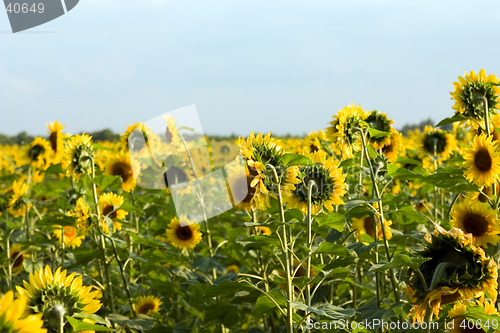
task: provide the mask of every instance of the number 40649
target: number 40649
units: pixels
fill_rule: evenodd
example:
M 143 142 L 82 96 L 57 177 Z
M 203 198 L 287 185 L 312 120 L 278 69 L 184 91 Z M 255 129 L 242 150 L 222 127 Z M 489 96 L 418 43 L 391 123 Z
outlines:
M 33 4 L 30 8 L 29 4 L 25 3 L 21 4 L 17 3 L 11 4 L 13 3 L 9 3 L 5 10 L 9 13 L 15 12 L 13 13 L 25 13 L 25 14 L 30 12 L 33 13 L 43 13 L 44 11 L 44 5 L 43 3 Z

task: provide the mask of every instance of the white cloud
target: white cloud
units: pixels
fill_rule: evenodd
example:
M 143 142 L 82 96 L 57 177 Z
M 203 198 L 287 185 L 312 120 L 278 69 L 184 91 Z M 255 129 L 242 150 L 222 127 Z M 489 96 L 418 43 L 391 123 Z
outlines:
M 113 55 L 103 59 L 94 59 L 90 61 L 90 70 L 91 74 L 98 78 L 102 79 L 109 82 L 118 82 L 128 80 L 134 76 L 135 68 L 131 62 L 123 56 L 119 55 Z
M 7 99 L 28 99 L 37 98 L 41 96 L 45 93 L 46 87 L 46 82 L 36 79 L 20 77 L 21 76 L 11 75 L 6 72 L 4 67 L 0 65 L 0 95 Z

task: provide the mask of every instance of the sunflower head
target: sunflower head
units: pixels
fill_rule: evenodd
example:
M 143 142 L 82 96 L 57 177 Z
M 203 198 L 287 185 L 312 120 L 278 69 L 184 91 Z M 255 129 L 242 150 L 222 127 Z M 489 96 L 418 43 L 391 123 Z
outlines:
M 365 120 L 373 128 L 380 131 L 391 133 L 393 129 L 391 125 L 395 122 L 388 118 L 386 114 L 378 112 L 377 110 L 373 110 L 368 116 Z M 386 136 L 382 137 L 370 137 L 370 143 L 374 149 L 378 149 L 384 147 L 390 143 L 390 136 Z
M 382 226 L 380 222 L 381 221 L 377 222 L 377 238 L 375 238 L 375 219 L 372 215 L 368 215 L 359 219 L 353 218 L 352 228 L 355 232 L 356 239 L 360 242 L 367 243 L 362 241 L 362 235 L 365 234 L 371 237 L 372 240 L 378 239 L 382 239 L 383 235 Z M 385 223 L 385 231 L 387 239 L 392 239 L 392 231 L 390 227 L 392 225 L 392 221 L 386 219 Z
M 64 240 L 64 244 L 69 247 L 74 248 L 79 247 L 81 244 L 83 239 L 85 239 L 85 236 L 82 236 L 78 235 L 77 230 L 75 227 L 71 226 L 64 226 L 55 225 L 56 229 L 54 232 L 55 236 L 58 238 L 60 245 Z
M 31 315 L 26 317 L 24 316 L 27 305 L 28 298 L 25 296 L 21 296 L 14 300 L 14 295 L 13 291 L 8 291 L 6 294 L 0 297 L 0 332 L 4 333 L 47 333 L 47 329 L 42 328 L 43 323 L 42 314 Z
M 489 115 L 491 115 L 498 106 L 500 90 L 500 88 L 492 84 L 499 82 L 495 75 L 491 74 L 487 76 L 485 71 L 482 68 L 477 75 L 473 70 L 468 75 L 465 71 L 464 77 L 459 77 L 459 82 L 454 82 L 454 91 L 449 93 L 452 95 L 451 99 L 456 101 L 453 108 L 458 113 L 462 114 L 467 117 L 477 120 L 484 120 L 484 110 L 485 106 L 482 97 L 486 98 L 488 105 Z
M 48 265 L 45 269 L 41 269 L 30 275 L 29 282 L 24 281 L 24 288 L 16 286 L 18 293 L 23 296 L 28 298 L 28 313 L 42 314 L 44 319 L 44 327 L 47 328 L 49 333 L 54 332 L 58 332 L 59 326 L 59 317 L 61 314 L 72 317 L 76 314 L 93 314 L 99 310 L 101 306 L 100 301 L 95 299 L 100 291 L 91 291 L 93 286 L 82 286 L 82 276 L 75 277 L 77 273 L 73 273 L 68 276 L 66 270 L 62 271 L 60 267 L 53 273 Z
M 141 296 L 134 305 L 135 310 L 137 314 L 141 314 L 150 316 L 154 313 L 158 312 L 162 303 L 161 300 L 156 297 L 152 295 L 148 295 L 150 296 Z
M 396 130 L 397 129 L 391 128 L 391 135 L 387 138 L 389 138 L 389 142 L 385 144 L 383 148 L 382 147 L 382 152 L 387 158 L 389 162 L 392 162 L 396 161 L 397 157 L 403 150 L 403 135 Z
M 63 144 L 64 135 L 62 131 L 65 127 L 65 126 L 56 121 L 56 122 L 48 124 L 47 125 L 49 136 L 49 140 L 51 148 L 52 148 L 53 154 L 54 163 L 58 163 L 64 153 L 64 142 Z
M 83 196 L 76 201 L 76 206 L 74 210 L 74 212 L 71 212 L 67 215 L 72 216 L 76 217 L 76 223 L 79 230 L 82 235 L 85 236 L 90 228 L 91 220 L 90 221 L 89 211 L 90 209 Z
M 8 206 L 8 211 L 15 216 L 21 216 L 25 214 L 26 210 L 26 205 L 31 208 L 31 204 L 28 204 L 27 201 L 29 193 L 28 192 L 29 188 L 28 184 L 21 181 L 22 180 L 18 180 L 13 182 L 12 190 L 13 194 L 9 201 Z
M 423 152 L 427 155 L 434 156 L 439 156 L 445 159 L 449 157 L 453 152 L 456 147 L 456 143 L 453 135 L 443 130 L 435 129 L 430 126 L 426 126 L 424 130 L 421 143 Z
M 487 248 L 488 244 L 495 245 L 500 241 L 500 227 L 497 218 L 498 211 L 490 208 L 488 203 L 477 200 L 472 200 L 467 198 L 460 203 L 453 205 L 453 212 L 451 213 L 452 219 L 451 224 L 456 228 L 460 229 L 466 234 L 471 234 L 473 238 L 473 244 L 476 246 L 481 246 Z
M 366 112 L 359 106 L 353 103 L 339 110 L 333 121 L 329 123 L 332 125 L 326 129 L 335 143 L 336 142 L 341 148 L 343 158 L 354 158 L 353 152 L 360 151 L 362 146 L 361 141 L 362 135 L 359 130 L 359 129 L 363 128 L 361 121 L 365 120 L 367 116 Z
M 472 148 L 465 151 L 464 156 L 465 161 L 464 166 L 469 169 L 464 174 L 468 180 L 480 186 L 491 186 L 492 184 L 500 179 L 500 154 L 497 152 L 498 146 L 495 142 L 492 142 L 492 137 L 487 137 L 485 134 L 475 137 L 472 144 Z
M 66 153 L 64 162 L 64 166 L 66 169 L 67 176 L 71 176 L 75 179 L 79 179 L 83 175 L 89 175 L 92 171 L 92 164 L 95 158 L 95 152 L 92 143 L 92 137 L 86 134 L 72 136 L 67 143 L 66 148 Z
M 106 221 L 105 217 L 107 217 L 113 221 L 113 233 L 117 230 L 121 230 L 121 223 L 116 220 L 122 220 L 129 213 L 125 211 L 118 208 L 124 204 L 124 198 L 114 193 L 109 192 L 101 195 L 98 202 L 100 215 L 100 221 L 103 232 L 109 233 L 109 227 Z
M 492 299 L 496 300 L 498 271 L 496 263 L 486 257 L 483 250 L 473 245 L 472 235 L 464 234 L 462 230 L 454 228 L 449 232 L 438 226 L 438 230 L 425 236 L 426 243 L 425 249 L 418 253 L 421 258 L 430 258 L 418 268 L 424 278 L 429 291 L 425 287 L 420 275 L 410 269 L 409 285 L 415 291 L 414 296 L 421 305 L 414 305 L 410 313 L 414 314 L 418 321 L 423 320 L 427 304 L 431 305 L 433 313 L 438 316 L 441 305 L 463 300 L 468 300 L 484 296 L 486 291 Z
M 52 157 L 52 151 L 49 142 L 43 138 L 37 137 L 33 141 L 27 148 L 27 155 L 32 165 L 36 168 L 40 168 L 44 166 L 48 166 L 50 164 Z
M 267 227 L 261 226 L 260 226 L 256 228 L 256 234 L 259 235 L 263 235 L 270 236 L 272 233 L 271 229 Z
M 125 152 L 119 152 L 110 159 L 107 164 L 105 172 L 109 175 L 118 176 L 122 177 L 122 184 L 124 191 L 129 192 L 135 188 L 136 184 L 134 178 L 133 169 L 130 158 Z M 132 160 L 135 162 L 135 159 Z
M 167 126 L 165 132 L 166 142 L 170 144 L 175 147 L 179 146 L 180 143 L 179 138 L 179 131 L 175 123 L 175 118 L 172 117 L 167 115 L 164 119 L 167 124 Z
M 126 130 L 123 134 L 121 138 L 122 146 L 129 150 L 139 151 L 144 148 L 146 148 L 145 143 L 148 139 L 150 133 L 150 129 L 146 128 L 143 123 L 135 123 L 129 126 L 128 126 Z M 139 131 L 134 131 L 138 128 L 142 129 Z
M 300 209 L 303 213 L 307 213 L 308 201 L 308 185 L 312 184 L 311 201 L 312 214 L 317 214 L 323 206 L 329 211 L 333 211 L 333 206 L 343 204 L 342 196 L 346 193 L 345 176 L 342 172 L 342 168 L 339 167 L 340 163 L 332 157 L 328 159 L 323 151 L 317 151 L 316 153 L 308 155 L 316 164 L 299 167 L 298 178 L 302 181 L 295 185 L 295 190 L 292 196 L 285 198 L 285 202 L 292 207 Z
M 20 245 L 18 244 L 13 244 L 11 248 L 10 249 L 10 259 L 12 263 L 12 271 L 15 272 L 19 272 L 23 270 L 23 268 L 24 258 L 28 256 L 23 252 L 23 251 Z
M 167 240 L 170 241 L 172 245 L 178 248 L 185 249 L 193 249 L 200 242 L 202 238 L 202 234 L 199 230 L 200 228 L 199 224 L 195 223 L 187 218 L 184 214 L 180 218 L 180 219 L 176 217 L 171 220 L 171 222 L 166 230 Z M 184 226 L 181 226 L 181 222 Z

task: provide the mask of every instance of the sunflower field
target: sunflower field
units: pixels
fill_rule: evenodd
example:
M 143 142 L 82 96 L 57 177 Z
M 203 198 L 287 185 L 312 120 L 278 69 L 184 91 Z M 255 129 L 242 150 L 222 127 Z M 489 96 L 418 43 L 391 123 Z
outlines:
M 48 136 L 26 144 L 0 146 L 0 333 L 127 332 L 275 332 L 500 332 L 498 293 L 498 264 L 500 249 L 500 114 L 500 82 L 483 70 L 459 77 L 450 95 L 455 104 L 449 118 L 403 137 L 385 113 L 365 110 L 355 103 L 340 109 L 316 131 L 301 139 L 277 139 L 270 134 L 257 133 L 228 143 L 207 139 L 213 161 L 227 159 L 235 150 L 244 157 L 246 173 L 226 187 L 242 192 L 244 198 L 234 208 L 194 224 L 191 214 L 178 215 L 165 173 L 175 174 L 176 185 L 195 179 L 200 172 L 196 154 L 190 155 L 188 164 L 154 166 L 163 172 L 166 188 L 145 188 L 132 171 L 140 169 L 130 157 L 130 137 L 135 130 L 148 134 L 150 129 L 138 122 L 127 128 L 119 142 L 96 142 L 88 134 L 68 135 L 59 122 L 48 124 Z M 188 148 L 175 119 L 167 119 L 164 132 L 169 145 Z

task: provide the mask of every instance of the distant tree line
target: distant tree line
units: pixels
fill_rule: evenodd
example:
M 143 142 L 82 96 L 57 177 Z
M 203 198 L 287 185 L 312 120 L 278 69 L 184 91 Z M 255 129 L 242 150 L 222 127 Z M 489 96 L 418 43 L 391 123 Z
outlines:
M 28 143 L 32 141 L 35 138 L 24 131 L 16 135 L 10 136 L 0 133 L 0 145 L 13 145 L 17 144 L 20 145 Z M 104 130 L 86 133 L 92 136 L 95 141 L 108 141 L 115 142 L 120 139 L 120 134 L 115 133 L 110 129 L 102 129 Z M 401 128 L 401 132 L 403 135 L 407 135 L 409 130 L 420 129 L 422 132 L 426 125 L 433 126 L 437 124 L 431 119 L 429 118 L 417 124 L 406 124 Z M 239 136 L 234 133 L 230 135 L 207 135 L 210 139 L 216 141 L 235 141 Z M 284 135 L 274 135 L 274 137 L 283 139 L 300 138 L 301 136 L 289 134 Z M 441 127 L 441 129 L 448 130 L 452 130 L 452 125 L 450 124 Z M 196 139 L 188 134 L 184 136 L 188 140 Z M 48 138 L 48 134 L 44 137 Z

